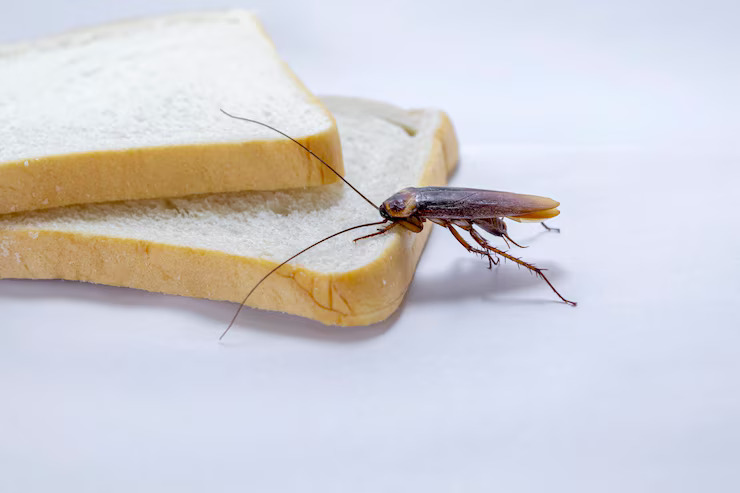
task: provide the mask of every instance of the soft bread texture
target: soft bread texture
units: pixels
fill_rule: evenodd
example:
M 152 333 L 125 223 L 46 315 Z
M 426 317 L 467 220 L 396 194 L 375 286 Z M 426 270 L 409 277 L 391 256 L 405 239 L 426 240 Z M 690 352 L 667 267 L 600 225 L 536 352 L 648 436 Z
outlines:
M 342 183 L 300 190 L 214 194 L 188 198 L 138 201 L 66 207 L 53 210 L 0 217 L 0 277 L 80 280 L 180 295 L 240 302 L 252 286 L 274 266 L 317 240 L 350 226 L 380 220 L 379 213 Z M 384 320 L 400 305 L 432 225 L 427 225 L 419 235 L 397 228 L 384 235 L 354 243 L 351 239 L 375 231 L 371 228 L 348 233 L 323 243 L 277 271 L 248 299 L 249 306 L 292 313 L 335 325 L 366 325 Z M 333 111 L 340 128 L 348 180 L 377 204 L 404 186 L 444 185 L 458 158 L 457 141 L 451 123 L 443 112 L 432 110 L 405 111 L 368 101 L 344 98 L 324 98 L 326 105 Z
M 254 15 L 241 11 L 174 15 L 105 26 L 24 44 L 0 46 L 0 214 L 66 205 L 129 199 L 184 196 L 205 193 L 248 190 L 270 190 L 333 183 L 338 178 L 296 146 L 267 129 L 227 117 L 220 110 L 262 121 L 269 121 L 332 162 L 340 173 L 344 172 L 339 138 L 334 118 L 302 84 L 280 58 Z

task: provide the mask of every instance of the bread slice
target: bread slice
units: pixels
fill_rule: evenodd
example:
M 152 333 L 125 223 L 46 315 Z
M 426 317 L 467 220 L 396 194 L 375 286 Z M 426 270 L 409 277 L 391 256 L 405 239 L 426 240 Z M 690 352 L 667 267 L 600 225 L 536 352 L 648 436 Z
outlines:
M 129 22 L 80 31 L 30 43 L 0 47 L 0 214 L 65 205 L 129 199 L 181 196 L 205 193 L 258 189 L 267 190 L 333 183 L 338 179 L 297 146 L 263 128 L 226 117 L 219 109 L 273 123 L 343 170 L 339 137 L 333 117 L 283 63 L 255 17 L 243 11 L 177 15 Z
M 250 288 L 275 265 L 316 241 L 349 226 L 380 220 L 379 213 L 341 182 L 302 190 L 216 194 L 189 198 L 152 200 L 75 206 L 40 212 L 10 215 L 0 218 L 0 277 L 79 280 L 217 300 L 241 301 Z M 251 297 L 247 305 L 300 315 L 333 325 L 366 325 L 384 320 L 400 305 L 431 227 L 427 226 L 420 235 L 397 228 L 387 234 L 355 243 L 351 239 L 374 231 L 373 227 L 339 236 L 309 251 L 273 274 Z M 458 159 L 457 144 L 452 124 L 443 112 L 432 110 L 403 111 L 389 106 L 357 99 L 327 98 L 323 100 L 334 113 L 341 132 L 348 180 L 377 204 L 405 186 L 443 185 Z

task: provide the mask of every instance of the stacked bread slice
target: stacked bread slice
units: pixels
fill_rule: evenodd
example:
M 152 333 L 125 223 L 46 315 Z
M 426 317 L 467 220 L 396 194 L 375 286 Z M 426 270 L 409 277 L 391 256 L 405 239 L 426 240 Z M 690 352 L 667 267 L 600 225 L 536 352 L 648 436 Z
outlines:
M 62 118 L 67 102 L 83 103 L 83 99 L 57 84 L 49 88 L 38 105 L 19 98 L 33 113 L 42 111 L 60 95 L 47 128 L 37 114 L 27 116 L 5 133 L 14 144 L 0 154 L 0 208 L 37 209 L 61 205 L 67 207 L 0 215 L 0 277 L 79 280 L 180 295 L 238 302 L 267 271 L 308 245 L 350 226 L 380 220 L 377 211 L 333 175 L 328 169 L 293 142 L 258 125 L 226 117 L 219 109 L 270 124 L 295 137 L 331 164 L 376 204 L 405 186 L 443 185 L 457 161 L 457 145 L 452 125 L 444 113 L 434 110 L 402 110 L 385 104 L 350 98 L 313 98 L 281 62 L 255 20 L 244 12 L 176 16 L 106 27 L 2 51 L 0 74 L 10 65 L 25 66 L 26 74 L 57 66 L 81 73 L 101 69 L 80 60 L 111 49 L 123 68 L 102 68 L 128 76 L 97 105 L 89 105 L 69 119 Z M 382 321 L 398 307 L 407 289 L 430 228 L 419 234 L 397 231 L 354 243 L 352 233 L 326 241 L 277 271 L 249 298 L 247 305 L 305 316 L 327 324 L 360 325 Z M 201 64 L 196 71 L 162 57 L 157 68 L 154 53 L 144 49 L 148 43 L 162 54 L 180 47 Z M 21 110 L 0 106 L 0 113 L 19 114 Z M 227 80 L 220 70 L 239 75 L 236 82 Z M 138 67 L 147 75 L 141 79 L 130 72 Z M 200 100 L 187 105 L 188 91 Z M 162 84 L 139 96 L 162 77 Z M 84 52 L 79 61 L 68 50 Z M 119 94 L 127 94 L 128 101 L 117 101 Z M 66 187 L 78 190 L 65 196 Z M 355 236 L 372 232 L 359 229 Z M 210 51 L 216 60 L 209 66 Z
M 299 148 L 259 126 L 234 125 L 219 110 L 220 106 L 275 124 L 342 169 L 341 151 L 336 126 L 331 114 L 305 88 L 280 58 L 256 19 L 246 12 L 177 15 L 119 24 L 77 32 L 45 40 L 0 48 L 0 214 L 74 204 L 257 189 L 264 190 L 327 184 L 337 178 Z

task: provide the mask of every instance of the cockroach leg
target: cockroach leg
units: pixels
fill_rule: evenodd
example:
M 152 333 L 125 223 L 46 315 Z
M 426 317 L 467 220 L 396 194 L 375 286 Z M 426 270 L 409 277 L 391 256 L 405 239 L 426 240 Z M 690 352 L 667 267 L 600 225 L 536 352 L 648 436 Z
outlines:
M 481 250 L 473 247 L 466 241 L 462 237 L 459 233 L 453 226 L 454 225 L 448 223 L 445 226 L 452 234 L 462 246 L 466 248 L 466 250 L 472 253 L 476 253 L 481 255 L 485 257 L 489 260 L 489 269 L 492 269 L 492 265 L 498 265 L 499 260 L 491 255 L 489 251 L 485 250 Z
M 553 232 L 560 233 L 560 228 L 556 228 L 550 227 L 544 222 L 541 222 L 541 224 L 549 233 L 550 231 Z
M 469 232 L 476 241 L 487 250 L 494 252 L 494 253 L 512 261 L 519 265 L 529 269 L 546 282 L 560 299 L 567 304 L 572 306 L 576 306 L 575 302 L 565 299 L 556 289 L 544 274 L 544 270 L 509 254 L 494 247 L 487 243 L 485 239 L 476 231 L 471 226 Z
M 519 244 L 508 236 L 507 231 L 507 226 L 503 219 L 498 217 L 491 217 L 489 218 L 475 218 L 460 224 L 463 229 L 467 230 L 474 225 L 479 227 L 484 231 L 498 237 L 501 237 L 506 243 L 508 248 L 510 248 L 509 242 L 521 248 L 527 248 Z
M 474 240 L 481 246 L 485 249 L 488 250 L 492 248 L 490 244 L 486 241 L 487 240 L 483 237 L 471 226 L 470 228 L 466 229 Z
M 397 225 L 397 223 L 393 222 L 391 222 L 391 223 L 384 227 L 379 229 L 377 232 L 357 238 L 353 240 L 354 242 L 376 236 L 381 235 L 387 232 Z
M 505 233 L 502 235 L 502 239 L 503 237 L 505 241 L 507 240 L 514 244 L 516 246 L 520 248 L 528 248 L 528 246 L 523 246 L 519 244 L 508 236 L 509 235 Z M 507 245 L 508 247 L 508 242 Z

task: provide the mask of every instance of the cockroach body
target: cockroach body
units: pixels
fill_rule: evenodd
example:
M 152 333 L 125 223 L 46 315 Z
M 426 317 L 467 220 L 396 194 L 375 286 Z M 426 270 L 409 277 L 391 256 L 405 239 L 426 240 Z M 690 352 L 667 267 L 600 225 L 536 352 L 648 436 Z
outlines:
M 470 252 L 480 254 L 488 259 L 490 268 L 498 263 L 498 256 L 508 259 L 534 272 L 546 282 L 560 299 L 567 304 L 575 306 L 577 304 L 566 299 L 557 291 L 544 274 L 543 270 L 489 244 L 486 240 L 475 228 L 476 226 L 484 231 L 521 247 L 508 236 L 506 225 L 502 218 L 506 218 L 519 222 L 540 222 L 549 229 L 542 221 L 557 216 L 559 203 L 551 199 L 544 197 L 486 190 L 454 187 L 409 187 L 398 192 L 383 202 L 379 208 L 380 214 L 389 224 L 375 233 L 359 238 L 355 241 L 385 233 L 394 227 L 399 226 L 416 233 L 422 231 L 424 222 L 428 220 L 449 230 L 458 242 Z M 479 247 L 473 247 L 462 237 L 456 227 L 467 231 Z
M 293 141 L 322 163 L 380 213 L 381 221 L 351 227 L 315 242 L 278 265 L 257 282 L 245 297 L 231 322 L 221 338 L 228 332 L 247 300 L 262 282 L 284 265 L 315 246 L 343 233 L 368 226 L 383 225 L 377 232 L 357 238 L 354 242 L 383 234 L 398 226 L 415 233 L 423 231 L 424 222 L 428 220 L 449 230 L 458 242 L 470 252 L 479 254 L 488 259 L 490 268 L 499 262 L 498 257 L 502 257 L 528 269 L 544 280 L 558 297 L 568 305 L 575 306 L 575 302 L 565 299 L 555 288 L 539 268 L 489 244 L 475 227 L 522 248 L 508 236 L 504 218 L 519 222 L 540 222 L 548 230 L 559 230 L 547 226 L 543 221 L 559 215 L 558 202 L 546 197 L 488 190 L 454 187 L 414 187 L 404 188 L 387 199 L 378 207 L 321 158 L 304 145 L 278 129 L 258 121 L 232 115 L 221 109 L 227 116 L 266 127 Z M 461 235 L 458 228 L 468 232 L 478 247 L 471 246 Z

